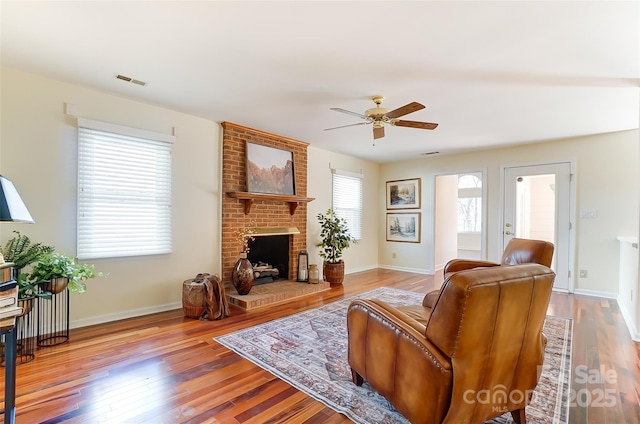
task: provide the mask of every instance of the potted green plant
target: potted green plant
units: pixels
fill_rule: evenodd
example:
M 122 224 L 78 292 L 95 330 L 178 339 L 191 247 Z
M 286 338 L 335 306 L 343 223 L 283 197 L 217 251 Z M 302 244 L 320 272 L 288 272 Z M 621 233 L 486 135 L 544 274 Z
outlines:
M 5 261 L 13 263 L 15 278 L 19 275 L 22 269 L 31 264 L 38 261 L 41 257 L 54 251 L 54 247 L 50 246 L 42 245 L 42 243 L 32 243 L 29 237 L 14 230 L 15 236 L 7 241 L 4 247 L 0 249 Z
M 102 272 L 96 273 L 94 269 L 94 265 L 84 264 L 77 264 L 74 258 L 58 253 L 50 253 L 43 256 L 35 263 L 29 276 L 29 281 L 35 284 L 43 284 L 43 290 L 56 294 L 68 287 L 69 291 L 76 293 L 84 293 L 86 290 L 86 280 L 93 278 L 105 276 Z
M 324 214 L 320 213 L 316 216 L 321 227 L 320 237 L 321 241 L 316 246 L 321 248 L 319 254 L 323 261 L 323 275 L 325 280 L 332 284 L 342 284 L 344 277 L 344 263 L 341 258 L 344 249 L 348 248 L 351 243 L 357 243 L 357 240 L 350 235 L 346 220 L 337 216 L 333 209 L 328 209 Z

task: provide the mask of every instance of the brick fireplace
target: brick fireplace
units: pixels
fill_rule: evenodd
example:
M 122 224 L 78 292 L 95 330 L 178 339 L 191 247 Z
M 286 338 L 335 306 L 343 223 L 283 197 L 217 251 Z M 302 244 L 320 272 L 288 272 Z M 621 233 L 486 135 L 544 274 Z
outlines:
M 300 250 L 307 250 L 306 230 L 307 220 L 307 202 L 313 199 L 307 198 L 307 151 L 308 143 L 272 134 L 227 122 L 222 122 L 223 132 L 222 199 L 222 280 L 226 283 L 231 282 L 231 274 L 240 252 L 240 246 L 234 235 L 235 230 L 245 227 L 259 228 L 263 232 L 285 228 L 299 230 L 297 235 L 293 230 L 289 236 L 289 279 L 293 280 L 297 278 L 297 257 Z M 248 141 L 293 152 L 295 196 L 284 196 L 280 199 L 275 196 L 251 196 L 247 193 L 245 160 L 247 140 Z

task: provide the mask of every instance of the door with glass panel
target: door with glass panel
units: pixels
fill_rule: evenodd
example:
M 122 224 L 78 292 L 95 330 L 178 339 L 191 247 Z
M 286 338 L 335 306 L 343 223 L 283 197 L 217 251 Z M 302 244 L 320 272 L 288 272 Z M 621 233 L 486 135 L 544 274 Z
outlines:
M 571 164 L 567 162 L 549 164 L 509 167 L 504 168 L 503 180 L 504 194 L 502 228 L 503 249 L 511 238 L 537 239 L 555 243 L 554 256 L 551 268 L 557 273 L 553 289 L 569 290 L 571 277 L 570 270 L 571 245 L 570 241 L 571 227 L 570 213 L 571 205 Z

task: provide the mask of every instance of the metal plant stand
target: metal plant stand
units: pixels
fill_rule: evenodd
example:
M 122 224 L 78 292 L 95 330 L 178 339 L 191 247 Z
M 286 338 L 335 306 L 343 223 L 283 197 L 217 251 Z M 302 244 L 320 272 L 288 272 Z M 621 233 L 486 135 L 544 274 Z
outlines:
M 37 315 L 37 345 L 41 347 L 48 347 L 63 344 L 69 340 L 69 291 L 65 286 L 64 290 L 58 293 L 52 294 L 51 299 L 38 298 Z M 41 285 L 39 290 L 47 291 Z
M 17 349 L 16 360 L 16 364 L 18 365 L 29 362 L 35 359 L 36 341 L 36 315 L 35 311 L 31 310 L 17 317 L 16 322 Z M 35 302 L 34 298 L 23 299 L 18 302 L 25 304 L 29 302 L 32 307 Z M 26 310 L 25 305 L 22 310 Z

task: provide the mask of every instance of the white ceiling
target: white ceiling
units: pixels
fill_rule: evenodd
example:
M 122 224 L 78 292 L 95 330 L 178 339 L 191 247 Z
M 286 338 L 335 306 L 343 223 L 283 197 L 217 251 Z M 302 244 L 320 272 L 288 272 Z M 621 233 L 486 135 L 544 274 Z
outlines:
M 640 2 L 522 1 L 388 1 L 318 2 L 227 1 L 1 1 L 1 64 L 221 122 L 227 121 L 312 143 L 317 147 L 381 162 L 413 158 L 432 151 L 447 153 L 638 128 L 640 113 Z M 371 125 L 323 131 L 327 128 L 360 122 L 359 118 L 329 110 L 337 107 L 360 113 L 373 106 L 372 95 L 385 95 L 384 105 L 391 110 L 416 100 L 427 107 L 402 119 L 440 123 L 435 131 L 386 126 L 386 137 L 373 142 Z M 117 73 L 148 82 L 146 88 L 115 79 Z

